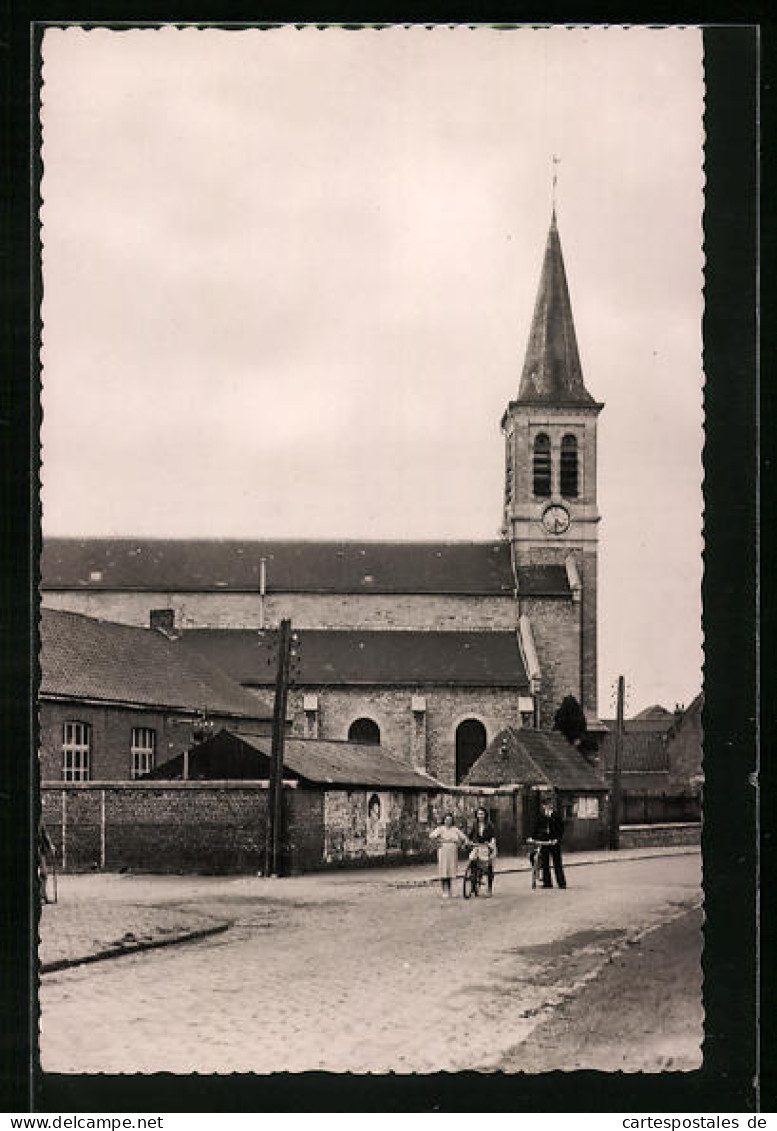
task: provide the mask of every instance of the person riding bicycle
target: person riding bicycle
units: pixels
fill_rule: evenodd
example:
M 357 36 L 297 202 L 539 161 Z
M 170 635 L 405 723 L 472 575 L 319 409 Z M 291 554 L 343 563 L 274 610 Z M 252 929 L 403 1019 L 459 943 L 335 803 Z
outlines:
M 541 799 L 540 812 L 534 827 L 532 839 L 536 842 L 542 842 L 532 851 L 539 851 L 542 870 L 542 888 L 552 888 L 550 865 L 552 859 L 556 882 L 558 888 L 566 888 L 566 881 L 563 868 L 561 844 L 564 830 L 564 823 L 560 814 L 554 807 L 553 799 L 547 795 Z
M 490 820 L 486 809 L 481 806 L 476 809 L 475 819 L 468 832 L 468 840 L 473 846 L 469 859 L 478 858 L 483 867 L 482 849 L 485 845 L 487 849 L 487 861 L 484 868 L 486 873 L 488 894 L 492 894 L 494 874 L 493 862 L 496 852 L 496 835 L 494 825 Z

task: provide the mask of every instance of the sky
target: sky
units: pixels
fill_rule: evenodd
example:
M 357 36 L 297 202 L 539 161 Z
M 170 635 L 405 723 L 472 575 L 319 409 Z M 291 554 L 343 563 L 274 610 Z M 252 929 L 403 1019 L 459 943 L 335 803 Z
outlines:
M 703 69 L 699 29 L 397 27 L 359 30 L 286 27 L 267 30 L 50 28 L 44 35 L 42 105 L 43 374 L 42 487 L 43 535 L 488 540 L 500 534 L 504 471 L 500 416 L 518 388 L 551 213 L 553 156 L 557 156 L 556 208 L 586 386 L 605 407 L 599 418 L 599 712 L 611 717 L 617 675 L 627 678 L 627 716 L 653 703 L 688 703 L 701 687 Z

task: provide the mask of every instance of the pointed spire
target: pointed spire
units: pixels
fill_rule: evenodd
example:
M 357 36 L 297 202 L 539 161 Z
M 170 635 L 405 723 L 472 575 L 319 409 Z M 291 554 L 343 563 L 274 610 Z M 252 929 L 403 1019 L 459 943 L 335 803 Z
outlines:
M 557 223 L 554 200 L 539 288 L 517 399 L 517 403 L 573 404 L 596 404 L 584 385 Z

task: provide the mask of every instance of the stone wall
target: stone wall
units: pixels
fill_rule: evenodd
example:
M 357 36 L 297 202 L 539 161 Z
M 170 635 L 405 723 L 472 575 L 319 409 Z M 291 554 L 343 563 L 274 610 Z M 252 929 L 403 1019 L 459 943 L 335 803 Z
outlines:
M 516 612 L 513 594 L 478 596 L 278 593 L 265 597 L 265 626 L 277 626 L 283 617 L 290 617 L 295 628 L 384 629 L 413 629 L 475 631 L 515 631 Z M 47 590 L 41 594 L 44 606 L 148 628 L 150 609 L 173 608 L 179 628 L 257 628 L 261 619 L 259 593 L 221 592 L 181 593 L 177 592 L 66 591 Z
M 456 771 L 456 729 L 465 719 L 478 719 L 485 727 L 488 744 L 498 731 L 509 725 L 520 726 L 517 690 L 508 688 L 424 686 L 407 685 L 399 687 L 310 687 L 292 689 L 289 696 L 288 713 L 293 718 L 292 733 L 301 737 L 317 737 L 325 739 L 347 739 L 350 725 L 358 718 L 371 718 L 380 728 L 381 744 L 389 754 L 425 770 L 444 784 L 454 784 Z M 319 707 L 315 735 L 308 730 L 310 723 L 304 710 L 304 696 L 317 694 Z M 425 713 L 414 712 L 412 708 L 413 697 L 424 698 L 426 706 Z M 267 691 L 258 696 L 263 707 L 270 703 L 271 693 Z
M 566 695 L 574 695 L 579 701 L 581 692 L 580 663 L 581 659 L 580 626 L 581 606 L 576 602 L 554 598 L 528 597 L 521 600 L 521 611 L 526 613 L 529 617 L 542 676 L 542 681 L 539 696 L 540 728 L 552 729 L 555 712 Z
M 627 849 L 651 847 L 692 846 L 701 845 L 701 823 L 690 823 L 686 824 L 674 824 L 621 826 L 619 840 L 621 849 Z

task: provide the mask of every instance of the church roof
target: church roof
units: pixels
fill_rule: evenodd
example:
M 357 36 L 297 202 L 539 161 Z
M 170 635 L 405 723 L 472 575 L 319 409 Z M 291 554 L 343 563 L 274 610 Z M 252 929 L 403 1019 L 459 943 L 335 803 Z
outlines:
M 84 699 L 138 706 L 196 711 L 205 709 L 214 714 L 256 719 L 261 715 L 260 707 L 252 695 L 202 656 L 155 631 L 99 620 L 74 613 L 42 608 L 40 621 L 41 644 L 41 696 L 65 699 Z
M 605 782 L 579 751 L 558 731 L 544 731 L 526 728 L 508 727 L 498 733 L 465 777 L 463 784 L 485 786 L 513 784 L 544 786 L 564 790 L 603 790 L 607 788 Z
M 266 592 L 487 595 L 512 595 L 513 587 L 509 544 L 505 541 L 483 542 L 285 541 L 213 539 L 87 538 L 48 538 L 44 543 L 41 562 L 42 588 L 81 590 L 231 591 L 258 592 L 260 559 L 266 559 Z
M 534 314 L 516 404 L 543 404 L 600 407 L 585 388 L 579 355 L 560 240 L 554 210 L 549 231 Z
M 440 783 L 435 779 L 392 756 L 381 746 L 355 742 L 299 738 L 287 736 L 284 743 L 284 776 L 299 779 L 309 784 L 376 787 L 381 788 L 413 788 L 434 791 L 440 789 Z M 268 777 L 271 746 L 271 738 L 246 734 L 239 735 L 223 730 L 207 741 L 193 748 L 188 755 L 188 777 L 192 780 L 262 780 Z M 179 756 L 154 769 L 150 777 L 167 780 L 181 778 L 183 770 L 183 757 Z
M 392 630 L 359 631 L 300 629 L 294 682 L 308 687 L 368 685 L 447 685 L 509 687 L 519 691 L 528 690 L 528 681 L 515 634 L 508 632 L 480 632 Z M 274 685 L 277 659 L 275 633 L 237 629 L 193 629 L 182 632 L 183 646 L 204 656 L 241 684 L 255 686 Z
M 129 538 L 46 538 L 41 559 L 42 590 L 193 592 L 258 592 L 260 560 L 265 559 L 266 593 L 348 593 L 512 596 L 513 586 L 509 542 L 466 542 L 276 541 L 223 539 L 159 539 Z M 519 589 L 522 595 L 570 596 L 569 582 L 564 565 L 519 566 Z

